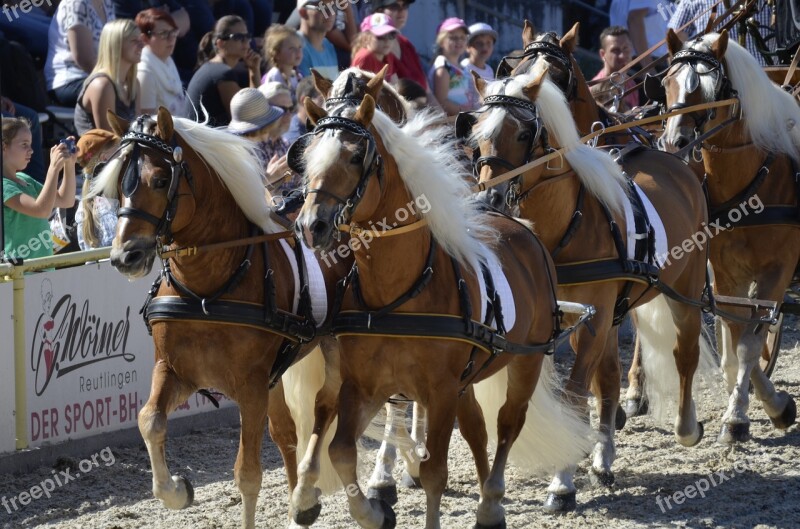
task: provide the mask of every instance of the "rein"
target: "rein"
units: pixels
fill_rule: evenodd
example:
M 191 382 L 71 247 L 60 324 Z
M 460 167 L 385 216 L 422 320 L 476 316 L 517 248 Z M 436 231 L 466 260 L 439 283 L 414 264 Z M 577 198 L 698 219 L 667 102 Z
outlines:
M 281 239 L 292 238 L 295 234 L 291 231 L 283 231 L 281 232 L 266 234 L 217 243 L 210 244 L 199 246 L 190 246 L 181 248 L 163 249 L 159 250 L 159 258 L 164 259 L 192 256 L 207 252 L 254 244 L 264 242 L 268 242 Z
M 671 117 L 701 110 L 731 106 L 738 104 L 738 98 L 731 98 L 725 100 L 699 104 L 662 114 L 613 126 L 590 133 L 580 139 L 580 143 L 586 143 L 602 135 L 629 129 L 633 127 L 663 121 Z M 556 158 L 562 157 L 566 149 L 562 147 L 554 150 L 542 157 L 493 178 L 487 182 L 478 183 L 470 189 L 474 192 L 480 192 L 508 181 L 534 168 L 547 163 Z

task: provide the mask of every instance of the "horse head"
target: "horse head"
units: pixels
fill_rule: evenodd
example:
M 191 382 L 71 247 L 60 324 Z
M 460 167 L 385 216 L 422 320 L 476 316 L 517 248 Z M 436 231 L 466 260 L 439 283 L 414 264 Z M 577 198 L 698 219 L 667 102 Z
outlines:
M 484 106 L 474 112 L 459 114 L 456 123 L 456 135 L 463 139 L 470 139 L 474 154 L 474 168 L 481 183 L 487 183 L 504 172 L 512 170 L 527 163 L 541 151 L 543 153 L 549 149 L 538 109 L 535 103 L 540 88 L 549 69 L 545 66 L 540 73 L 488 83 L 476 78 L 476 85 L 484 101 Z M 511 180 L 491 187 L 479 193 L 477 198 L 494 208 L 510 213 L 514 213 L 520 190 L 520 175 Z M 523 78 L 531 77 L 523 87 L 519 80 Z M 544 166 L 537 169 L 540 173 Z
M 375 100 L 368 92 L 357 107 L 350 105 L 340 105 L 329 114 L 327 110 L 321 108 L 308 98 L 304 102 L 307 113 L 315 127 L 312 132 L 299 139 L 293 144 L 287 157 L 292 168 L 306 177 L 306 200 L 295 223 L 297 234 L 310 248 L 327 249 L 339 240 L 341 227 L 353 221 L 369 217 L 376 208 L 380 198 L 380 186 L 371 184 L 382 179 L 382 161 L 378 152 L 375 138 L 369 129 L 376 109 Z
M 131 123 L 109 112 L 109 120 L 115 133 L 122 137 L 120 150 L 100 175 L 94 189 L 103 187 L 106 193 L 120 197 L 119 221 L 111 252 L 111 263 L 122 273 L 131 277 L 139 277 L 149 273 L 160 245 L 171 242 L 173 234 L 185 227 L 193 216 L 195 208 L 191 178 L 187 165 L 183 159 L 183 150 L 177 143 L 172 118 L 163 106 L 158 112 L 156 121 L 149 116 L 141 116 Z
M 377 106 L 395 122 L 401 122 L 409 118 L 412 112 L 409 104 L 385 81 L 385 76 L 389 66 L 384 66 L 377 74 L 355 68 L 350 68 L 342 72 L 335 81 L 331 81 L 312 69 L 312 74 L 317 91 L 325 98 L 325 108 L 330 111 L 340 104 L 358 105 L 368 93 L 375 101 Z
M 732 88 L 726 74 L 723 59 L 728 43 L 728 34 L 725 29 L 721 34 L 711 34 L 684 44 L 671 28 L 666 35 L 670 58 L 670 65 L 662 82 L 664 88 L 667 111 L 669 112 L 730 97 Z M 669 152 L 675 152 L 687 145 L 698 135 L 711 128 L 724 118 L 724 112 L 719 117 L 713 108 L 679 115 L 668 118 L 662 140 L 663 148 Z

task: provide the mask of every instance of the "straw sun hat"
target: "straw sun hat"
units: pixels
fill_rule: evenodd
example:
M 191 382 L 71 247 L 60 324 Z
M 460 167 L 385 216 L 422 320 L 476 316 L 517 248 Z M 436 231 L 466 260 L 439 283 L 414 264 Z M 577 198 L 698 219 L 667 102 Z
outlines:
M 231 121 L 227 128 L 229 132 L 239 135 L 255 132 L 278 120 L 285 113 L 282 109 L 270 105 L 265 96 L 257 88 L 245 88 L 236 93 L 231 101 Z

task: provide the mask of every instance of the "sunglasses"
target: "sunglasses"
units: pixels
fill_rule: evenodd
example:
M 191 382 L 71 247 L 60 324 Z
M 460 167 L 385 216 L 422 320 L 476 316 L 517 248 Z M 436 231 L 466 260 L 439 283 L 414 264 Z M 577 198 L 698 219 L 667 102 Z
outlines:
M 148 32 L 148 36 L 152 38 L 154 37 L 163 40 L 169 40 L 177 38 L 179 31 L 176 29 L 172 30 L 166 30 L 158 32 L 154 32 L 152 31 Z
M 232 33 L 225 35 L 220 35 L 218 38 L 225 41 L 232 40 L 239 42 L 245 42 L 251 40 L 251 35 L 248 33 Z
M 393 32 L 382 36 L 376 36 L 376 40 L 382 41 L 395 40 L 396 38 L 396 34 L 397 33 Z

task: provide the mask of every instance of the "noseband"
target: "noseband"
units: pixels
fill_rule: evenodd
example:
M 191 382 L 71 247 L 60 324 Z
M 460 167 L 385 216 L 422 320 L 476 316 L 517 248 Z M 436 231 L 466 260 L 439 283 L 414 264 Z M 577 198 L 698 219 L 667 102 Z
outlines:
M 336 130 L 349 132 L 366 140 L 366 149 L 362 171 L 355 189 L 348 197 L 342 198 L 335 194 L 321 188 L 311 189 L 306 188 L 304 195 L 315 194 L 322 194 L 330 197 L 337 201 L 338 207 L 334 220 L 335 228 L 335 236 L 338 240 L 341 236 L 339 226 L 349 223 L 351 216 L 363 197 L 371 175 L 377 174 L 379 185 L 383 187 L 383 163 L 374 138 L 370 131 L 354 120 L 338 116 L 328 116 L 318 120 L 314 129 L 309 135 L 316 135 L 327 130 Z
M 522 119 L 518 116 L 514 116 L 523 124 L 527 124 L 531 134 L 525 149 L 525 157 L 521 164 L 516 165 L 501 157 L 493 155 L 475 157 L 473 161 L 473 169 L 477 177 L 483 166 L 497 164 L 509 170 L 513 170 L 530 162 L 534 153 L 534 149 L 540 141 L 546 153 L 552 149 L 549 147 L 547 131 L 543 126 L 535 104 L 525 99 L 499 94 L 484 97 L 483 107 L 479 112 L 490 110 L 493 107 L 500 107 L 508 110 L 519 109 L 533 113 L 533 119 Z M 520 198 L 520 180 L 522 175 L 518 175 L 510 181 L 506 194 L 506 204 L 510 207 L 514 206 Z M 476 155 L 480 152 L 476 151 Z
M 714 100 L 717 101 L 735 96 L 735 91 L 724 71 L 723 64 L 712 54 L 692 49 L 685 49 L 674 54 L 669 68 L 677 64 L 688 66 L 694 70 L 688 75 L 705 75 L 716 73 L 717 77 Z M 695 134 L 700 134 L 705 124 L 716 117 L 716 109 L 710 109 L 702 113 L 694 112 L 685 114 L 695 122 Z M 667 109 L 667 113 L 689 107 L 686 102 L 676 102 Z M 709 71 L 700 73 L 695 70 L 698 63 L 703 63 L 710 67 Z M 694 90 L 686 88 L 689 93 Z
M 123 174 L 121 189 L 124 196 L 131 199 L 138 189 L 141 178 L 141 148 L 147 148 L 155 150 L 162 154 L 169 161 L 171 177 L 167 194 L 167 206 L 160 218 L 140 209 L 129 207 L 121 207 L 118 212 L 118 217 L 129 217 L 141 219 L 156 226 L 156 239 L 167 245 L 172 242 L 171 225 L 175 217 L 178 203 L 178 196 L 177 192 L 181 176 L 185 177 L 189 184 L 193 189 L 193 181 L 188 167 L 184 161 L 181 147 L 169 145 L 164 141 L 156 136 L 141 132 L 144 128 L 144 116 L 138 118 L 134 127 L 139 129 L 129 131 L 122 137 L 120 149 L 132 143 L 133 147 L 126 169 Z

